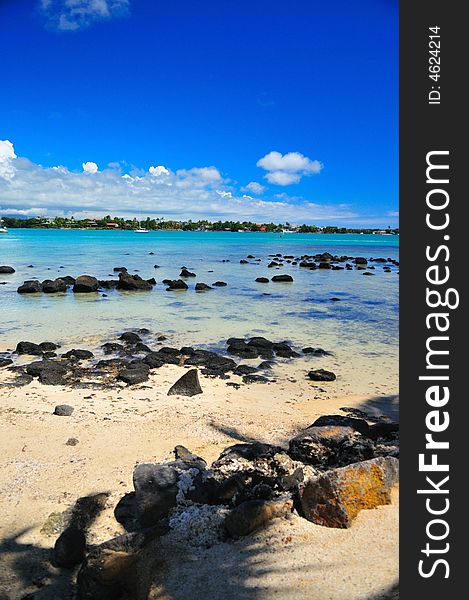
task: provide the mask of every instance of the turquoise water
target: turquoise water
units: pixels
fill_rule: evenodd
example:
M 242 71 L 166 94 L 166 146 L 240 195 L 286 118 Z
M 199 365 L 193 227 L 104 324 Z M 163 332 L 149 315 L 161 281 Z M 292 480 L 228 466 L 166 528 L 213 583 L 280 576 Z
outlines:
M 297 256 L 327 251 L 340 255 L 398 258 L 398 236 L 342 235 L 179 232 L 151 232 L 144 234 L 122 231 L 25 230 L 18 229 L 0 237 L 0 264 L 14 266 L 16 274 L 0 276 L 6 284 L 0 286 L 0 349 L 12 348 L 20 338 L 38 342 L 46 340 L 58 341 L 67 346 L 107 339 L 126 329 L 146 327 L 155 333 L 168 335 L 175 344 L 191 344 L 222 348 L 227 337 L 257 334 L 279 340 L 287 339 L 299 346 L 311 345 L 333 350 L 338 356 L 355 364 L 358 357 L 366 361 L 374 360 L 395 372 L 397 367 L 398 321 L 398 281 L 397 268 L 386 274 L 377 262 L 374 277 L 364 277 L 362 271 L 305 270 L 290 265 L 268 270 L 269 254 L 291 254 Z M 137 272 L 144 278 L 155 277 L 158 283 L 151 292 L 131 292 L 107 291 L 107 298 L 99 294 L 18 295 L 16 289 L 26 278 L 53 279 L 61 275 L 91 274 L 101 279 L 114 278 L 113 267 L 126 266 L 130 273 Z M 166 292 L 161 280 L 178 278 L 181 265 L 198 274 L 188 281 L 190 289 L 185 292 Z M 255 278 L 288 272 L 294 279 L 293 283 L 256 284 Z M 218 280 L 226 281 L 228 286 L 197 294 L 193 288 L 196 281 L 211 284 Z M 238 262 L 250 253 L 263 261 L 242 265 Z M 331 302 L 330 297 L 338 297 L 342 302 Z

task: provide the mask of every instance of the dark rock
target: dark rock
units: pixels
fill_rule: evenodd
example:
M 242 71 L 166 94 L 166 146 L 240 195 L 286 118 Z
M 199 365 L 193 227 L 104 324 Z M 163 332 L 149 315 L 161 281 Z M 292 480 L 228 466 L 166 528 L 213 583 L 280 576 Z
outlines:
M 362 274 L 365 276 L 373 276 L 374 274 L 374 273 L 367 271 L 366 271 Z
M 129 385 L 133 385 L 141 383 L 148 380 L 149 376 L 149 370 L 150 368 L 148 364 L 141 362 L 136 363 L 130 363 L 127 368 L 120 371 L 117 378 L 122 381 Z
M 118 282 L 118 280 L 99 280 L 99 288 L 108 290 L 117 288 Z
M 131 275 L 126 272 L 119 272 L 119 280 L 117 285 L 117 289 L 129 291 L 149 291 L 153 288 L 153 284 L 148 281 L 143 280 L 139 275 Z
M 146 357 L 142 359 L 142 363 L 143 362 L 148 365 L 151 369 L 154 368 L 159 368 L 165 364 L 166 364 L 166 362 L 162 355 L 158 352 L 150 352 Z
M 247 365 L 240 364 L 232 372 L 236 375 L 249 375 L 256 372 L 258 368 Z
M 190 397 L 203 392 L 199 382 L 197 369 L 192 369 L 187 372 L 179 379 L 175 382 L 169 390 L 167 395 L 181 395 Z
M 13 360 L 9 358 L 0 357 L 0 368 L 3 368 L 12 364 L 13 362 Z
M 114 269 L 113 267 L 113 272 L 119 273 L 123 273 L 127 272 L 127 268 L 125 267 L 115 267 Z
M 120 353 L 125 351 L 125 347 L 120 344 L 115 342 L 107 342 L 101 346 L 101 348 L 104 352 L 106 354 Z
M 194 350 L 191 354 L 185 361 L 185 365 L 205 367 L 210 372 L 215 375 L 223 374 L 236 368 L 236 364 L 232 359 L 207 350 Z
M 356 265 L 367 265 L 368 262 L 366 258 L 362 257 L 356 257 L 354 261 Z
M 256 282 L 263 283 L 269 283 L 269 279 L 265 277 L 259 277 L 255 279 Z
M 335 302 L 341 301 L 341 299 L 336 297 L 332 297 L 331 299 L 330 297 L 330 301 Z
M 77 278 L 73 287 L 73 293 L 90 293 L 97 292 L 99 285 L 98 280 L 94 277 L 87 275 L 82 275 Z
M 233 509 L 227 516 L 225 520 L 225 526 L 229 534 L 233 537 L 238 537 L 247 535 L 255 531 L 263 526 L 273 518 L 284 517 L 291 513 L 293 509 L 293 501 L 289 497 L 284 499 L 268 500 L 269 501 L 255 499 L 246 501 Z
M 4 265 L 0 266 L 0 274 L 11 274 L 15 273 L 15 269 L 14 268 L 10 266 L 9 266 Z
M 40 293 L 42 290 L 42 284 L 39 282 L 35 280 L 26 280 L 22 285 L 18 287 L 17 291 L 20 295 L 21 294 Z
M 141 337 L 136 333 L 132 332 L 126 332 L 121 335 L 119 339 L 129 344 L 137 344 L 137 343 L 142 341 Z
M 139 342 L 135 345 L 134 349 L 136 352 L 141 353 L 151 353 L 152 351 L 150 347 L 145 344 L 141 342 Z
M 281 275 L 277 275 L 272 277 L 272 282 L 293 282 L 293 278 L 289 275 L 285 274 Z
M 40 345 L 30 342 L 21 341 L 17 344 L 15 352 L 21 355 L 25 354 L 30 355 L 38 355 L 36 356 L 42 355 L 43 351 Z
M 180 476 L 180 471 L 177 467 L 178 463 L 170 463 L 166 464 L 140 464 L 135 467 L 133 475 L 133 481 L 135 492 L 135 504 L 137 517 L 141 526 L 148 527 L 157 524 L 160 519 L 167 516 L 169 512 L 176 504 L 176 498 L 178 490 L 177 484 Z
M 362 509 L 370 509 L 391 503 L 391 489 L 398 481 L 398 473 L 399 463 L 397 459 L 390 457 L 380 458 L 355 463 L 341 468 L 328 471 L 319 476 L 308 481 L 300 486 L 299 495 L 301 508 L 303 516 L 314 523 L 328 527 L 341 528 L 349 528 L 357 515 Z
M 227 283 L 223 281 L 216 281 L 216 282 L 212 284 L 215 287 L 223 287 L 227 286 Z
M 305 354 L 312 354 L 316 356 L 327 356 L 332 354 L 331 352 L 325 351 L 325 350 L 321 348 L 308 347 L 301 350 Z
M 283 358 L 296 358 L 300 356 L 300 354 L 293 350 L 288 344 L 284 343 L 273 343 L 273 349 L 276 355 L 277 356 Z
M 269 383 L 269 379 L 261 375 L 257 375 L 249 374 L 248 375 L 244 375 L 242 379 L 245 384 L 260 383 Z
M 68 287 L 66 283 L 60 278 L 53 280 L 46 280 L 42 282 L 42 291 L 45 293 L 53 293 L 66 292 Z
M 187 284 L 180 279 L 178 280 L 169 280 L 168 285 L 167 291 L 183 290 L 187 290 L 188 288 Z
M 200 292 L 207 291 L 212 289 L 212 287 L 202 282 L 200 282 L 195 285 L 195 291 Z
M 331 269 L 332 267 L 332 265 L 328 262 L 320 262 L 318 266 L 319 269 Z
M 59 278 L 61 279 L 65 282 L 67 286 L 72 286 L 75 284 L 76 280 L 76 279 L 70 276 L 63 276 Z
M 249 261 L 242 259 L 240 260 L 240 264 L 249 264 Z
M 87 360 L 91 359 L 95 356 L 94 355 L 91 351 L 82 349 L 73 349 L 61 355 L 64 358 L 73 358 L 73 357 L 79 360 Z
M 182 268 L 179 276 L 182 277 L 188 278 L 189 277 L 196 277 L 196 273 L 191 272 L 186 268 Z
M 57 405 L 54 410 L 53 414 L 59 416 L 71 416 L 75 408 L 69 405 L 64 404 L 62 405 Z
M 86 552 L 86 540 L 85 533 L 80 529 L 75 526 L 69 526 L 64 530 L 55 543 L 52 553 L 52 562 L 54 566 L 62 568 L 71 568 L 80 563 L 84 560 Z
M 41 383 L 45 385 L 65 385 L 66 383 L 64 376 L 66 372 L 64 368 L 46 368 L 39 372 L 38 378 Z
M 308 374 L 309 379 L 313 380 L 314 381 L 321 381 L 323 382 L 328 381 L 332 381 L 336 380 L 336 375 L 332 372 L 322 369 L 318 369 L 314 370 L 311 370 Z
M 80 441 L 76 438 L 72 437 L 68 439 L 66 443 L 67 446 L 76 446 L 79 442 Z
M 272 261 L 267 265 L 269 269 L 270 268 L 279 267 L 280 265 L 281 264 L 275 261 Z
M 46 342 L 41 342 L 39 345 L 43 352 L 52 352 L 58 348 L 60 347 L 56 344 L 52 342 L 44 341 Z
M 253 345 L 249 345 L 243 340 L 234 338 L 228 341 L 228 345 L 227 352 L 231 354 L 245 358 L 257 358 L 260 353 L 260 349 Z
M 312 426 L 290 440 L 289 445 L 289 455 L 296 460 L 321 468 L 341 467 L 352 463 L 370 459 L 374 457 L 374 447 L 371 440 L 362 436 L 359 432 L 351 427 L 334 425 L 326 425 L 324 426 Z
M 136 496 L 135 492 L 125 493 L 119 501 L 114 510 L 114 518 L 128 531 L 135 528 L 135 523 L 137 519 L 137 513 L 135 496 Z
M 168 527 L 157 527 L 146 531 L 129 533 L 110 540 L 92 549 L 88 554 L 77 575 L 77 600 L 121 600 L 135 598 L 135 591 L 138 586 L 137 581 L 139 577 L 136 568 L 136 563 L 142 549 L 152 540 L 168 531 Z
M 258 369 L 262 369 L 263 370 L 268 369 L 266 370 L 271 370 L 272 368 L 276 363 L 273 361 L 271 361 L 267 360 L 262 362 L 258 365 Z

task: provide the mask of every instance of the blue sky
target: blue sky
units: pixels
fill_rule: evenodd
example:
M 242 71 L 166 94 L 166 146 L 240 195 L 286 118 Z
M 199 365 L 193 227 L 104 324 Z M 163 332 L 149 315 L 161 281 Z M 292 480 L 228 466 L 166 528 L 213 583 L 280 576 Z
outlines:
M 0 214 L 146 214 L 169 217 L 237 218 L 359 226 L 397 226 L 398 217 L 398 12 L 396 0 L 289 0 L 35 0 L 0 0 L 0 53 L 2 57 L 0 113 Z

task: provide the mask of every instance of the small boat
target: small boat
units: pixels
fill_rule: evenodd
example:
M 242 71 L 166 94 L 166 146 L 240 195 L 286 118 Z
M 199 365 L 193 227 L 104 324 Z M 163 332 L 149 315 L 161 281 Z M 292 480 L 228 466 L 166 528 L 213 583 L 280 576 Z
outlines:
M 3 226 L 3 222 L 1 218 L 0 221 L 0 233 L 4 233 L 4 234 L 8 233 L 8 229 Z
M 135 230 L 134 229 L 135 233 L 148 233 L 149 231 L 150 230 L 141 227 L 141 223 L 139 221 L 139 228 Z

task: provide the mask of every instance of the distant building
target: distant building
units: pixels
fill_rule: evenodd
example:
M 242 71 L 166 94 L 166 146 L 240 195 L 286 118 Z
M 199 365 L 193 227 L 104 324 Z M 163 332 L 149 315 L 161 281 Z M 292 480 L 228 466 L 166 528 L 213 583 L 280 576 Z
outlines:
M 105 225 L 108 227 L 117 228 L 119 227 L 119 224 L 115 222 L 109 222 Z

